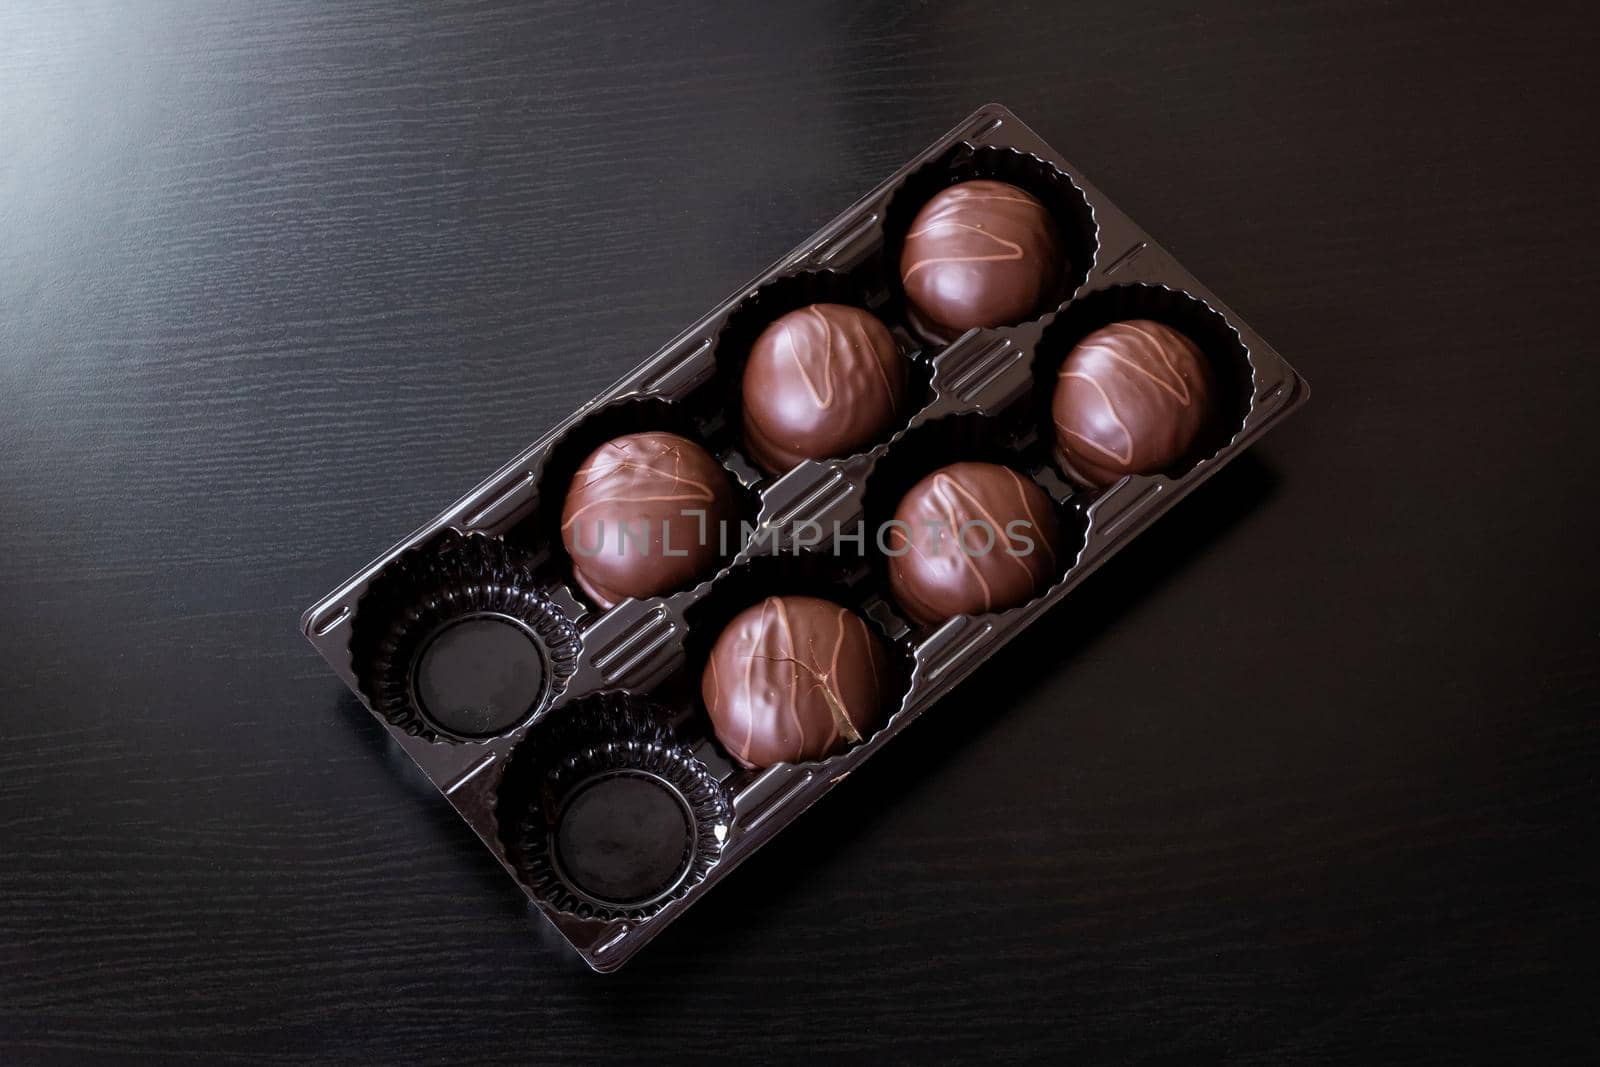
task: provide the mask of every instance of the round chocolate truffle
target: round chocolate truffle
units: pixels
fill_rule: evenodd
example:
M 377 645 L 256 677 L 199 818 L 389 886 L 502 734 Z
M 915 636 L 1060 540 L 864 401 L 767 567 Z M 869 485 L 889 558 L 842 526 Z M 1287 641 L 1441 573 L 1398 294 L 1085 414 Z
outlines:
M 609 608 L 624 599 L 654 596 L 687 588 L 714 572 L 719 557 L 720 523 L 738 521 L 738 503 L 730 476 L 700 445 L 670 432 L 646 432 L 621 436 L 599 447 L 581 464 L 565 497 L 560 530 L 578 585 L 602 607 Z
M 769 473 L 785 472 L 806 459 L 823 459 L 851 454 L 889 433 L 898 420 L 907 377 L 905 363 L 889 330 L 871 313 L 846 305 L 823 303 L 804 307 L 779 317 L 758 337 L 749 354 L 742 383 L 744 436 L 752 458 Z
M 972 180 L 948 187 L 929 200 L 910 223 L 899 263 L 904 290 L 920 329 L 943 340 L 975 327 L 996 327 L 1035 319 L 1058 285 L 1065 269 L 1063 244 L 1057 224 L 1045 204 L 1021 188 L 993 180 Z
M 938 469 L 921 480 L 902 498 L 886 537 L 891 594 L 914 622 L 931 625 L 957 615 L 1001 611 L 1026 603 L 1048 585 L 1057 571 L 1062 532 L 1049 498 L 1037 484 L 1008 467 L 990 463 L 960 462 Z
M 1059 373 L 1052 404 L 1058 458 L 1066 474 L 1079 484 L 1093 488 L 1109 486 L 1125 475 L 1158 473 L 1185 457 L 1214 415 L 1216 385 L 1206 358 L 1193 341 L 1170 327 L 1148 319 L 1113 323 L 1085 337 L 1068 354 Z
M 892 694 L 890 664 L 884 647 L 859 615 L 831 601 L 807 596 L 770 597 L 738 614 L 719 635 L 702 675 L 702 696 L 718 739 L 734 759 L 749 768 L 823 758 L 863 739 L 881 719 Z

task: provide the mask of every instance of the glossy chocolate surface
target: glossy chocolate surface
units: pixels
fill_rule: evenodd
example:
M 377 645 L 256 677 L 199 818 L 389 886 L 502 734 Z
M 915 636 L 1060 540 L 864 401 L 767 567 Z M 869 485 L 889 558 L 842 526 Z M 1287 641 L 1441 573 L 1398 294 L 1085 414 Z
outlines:
M 1058 458 L 1067 476 L 1087 487 L 1109 486 L 1125 475 L 1158 473 L 1186 457 L 1202 430 L 1215 418 L 1216 386 L 1208 361 L 1192 340 L 1170 327 L 1151 320 L 1131 320 L 1112 324 L 1094 332 L 1074 346 L 1059 371 L 1051 408 Z
M 1065 271 L 1063 244 L 1057 223 L 1041 200 L 1015 185 L 989 180 L 971 180 L 951 186 L 934 195 L 914 218 L 904 240 L 899 267 L 906 297 L 922 331 L 947 340 L 971 328 L 1009 325 L 1036 318 Z
M 775 320 L 755 341 L 745 367 L 742 384 L 744 439 L 751 457 L 770 474 L 784 472 L 806 459 L 824 459 L 854 454 L 891 433 L 901 414 L 907 379 L 906 362 L 887 327 L 868 311 L 840 304 L 818 303 L 792 311 Z
M 718 637 L 702 674 L 701 693 L 717 737 L 730 756 L 746 767 L 766 767 L 778 763 L 821 759 L 863 739 L 886 715 L 893 682 L 887 654 L 882 642 L 859 615 L 833 602 L 809 596 L 770 597 L 736 615 Z
M 902 498 L 887 536 L 890 588 L 900 608 L 915 622 L 931 625 L 956 615 L 1001 611 L 1025 603 L 1047 587 L 1062 568 L 1060 526 L 1049 498 L 1035 482 L 1010 468 L 992 463 L 960 462 L 936 470 L 914 485 Z
M 626 598 L 662 595 L 692 586 L 715 572 L 719 557 L 719 524 L 725 521 L 736 528 L 739 510 L 730 474 L 701 446 L 681 436 L 664 432 L 645 432 L 618 437 L 595 449 L 579 468 L 565 499 L 560 530 L 578 585 L 602 607 L 609 608 Z

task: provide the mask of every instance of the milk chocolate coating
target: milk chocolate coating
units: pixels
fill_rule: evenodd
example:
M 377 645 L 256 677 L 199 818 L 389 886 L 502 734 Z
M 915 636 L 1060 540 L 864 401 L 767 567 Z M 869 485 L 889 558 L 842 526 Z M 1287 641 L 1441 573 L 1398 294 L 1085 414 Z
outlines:
M 737 524 L 739 507 L 730 476 L 703 448 L 688 439 L 667 432 L 647 432 L 620 436 L 596 449 L 579 468 L 563 504 L 561 534 L 579 586 L 606 609 L 626 598 L 656 596 L 689 587 L 715 572 L 719 553 L 719 523 Z
M 962 462 L 943 467 L 922 479 L 902 498 L 885 541 L 888 547 L 890 589 L 897 603 L 914 622 L 931 625 L 959 614 L 977 614 L 1005 610 L 1026 603 L 1050 584 L 1060 568 L 1061 530 L 1050 499 L 1036 483 L 1007 467 L 990 463 Z
M 1060 370 L 1052 402 L 1052 417 L 1056 432 L 1057 456 L 1069 477 L 1087 487 L 1107 487 L 1125 475 L 1159 473 L 1184 457 L 1215 414 L 1216 385 L 1206 357 L 1188 337 L 1163 324 L 1148 320 L 1132 320 L 1110 324 L 1084 338 L 1070 351 Z
M 738 614 L 719 635 L 702 675 L 702 696 L 717 737 L 729 754 L 746 768 L 824 758 L 867 736 L 883 717 L 894 692 L 888 656 L 881 642 L 858 615 L 834 602 L 807 596 L 770 597 Z
M 993 180 L 973 180 L 954 185 L 932 197 L 909 225 L 899 265 L 906 296 L 923 329 L 946 340 L 974 327 L 992 327 L 1024 322 L 1038 316 L 1066 270 L 1062 240 L 1056 222 L 1044 204 L 1021 188 Z
M 742 385 L 745 442 L 753 459 L 769 473 L 783 473 L 805 459 L 823 459 L 853 454 L 890 433 L 899 418 L 908 373 L 890 331 L 877 318 L 864 310 L 844 305 L 822 303 L 800 308 L 777 319 L 758 337 L 749 354 Z

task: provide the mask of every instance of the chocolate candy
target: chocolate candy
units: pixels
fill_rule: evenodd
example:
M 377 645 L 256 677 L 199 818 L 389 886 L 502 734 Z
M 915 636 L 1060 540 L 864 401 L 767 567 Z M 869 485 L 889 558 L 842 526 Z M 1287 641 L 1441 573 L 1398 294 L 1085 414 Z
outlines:
M 718 560 L 721 522 L 737 523 L 737 499 L 729 474 L 702 447 L 683 437 L 667 432 L 646 432 L 621 436 L 599 447 L 581 464 L 566 495 L 561 520 L 561 537 L 571 560 L 576 581 L 587 594 L 606 609 L 629 597 L 648 597 L 681 590 L 713 574 Z
M 992 327 L 1018 323 L 1037 317 L 1053 295 L 1066 269 L 1061 236 L 1054 217 L 1042 202 L 1021 188 L 993 180 L 973 180 L 950 186 L 931 198 L 910 223 L 899 263 L 905 293 L 919 328 L 935 337 L 947 340 L 973 327 Z
M 1036 483 L 1006 466 L 962 461 L 936 470 L 917 483 L 901 500 L 885 539 L 889 561 L 889 586 L 898 604 L 914 622 L 931 625 L 956 615 L 1000 611 L 1023 604 L 1045 589 L 1061 568 L 1061 532 L 1050 499 Z
M 1185 457 L 1214 415 L 1216 386 L 1208 361 L 1192 340 L 1170 327 L 1148 319 L 1113 323 L 1085 337 L 1069 353 L 1060 369 L 1052 403 L 1057 457 L 1068 477 L 1089 488 L 1109 486 L 1125 475 L 1158 473 Z
M 755 340 L 744 371 L 742 391 L 745 442 L 752 458 L 769 473 L 783 473 L 806 459 L 823 459 L 851 454 L 889 434 L 899 418 L 907 376 L 905 364 L 887 327 L 869 312 L 846 305 L 823 303 L 803 307 L 778 318 Z
M 882 643 L 859 615 L 831 601 L 807 596 L 770 597 L 738 614 L 719 635 L 702 674 L 702 696 L 716 734 L 726 751 L 743 766 L 756 768 L 822 758 L 863 739 L 883 717 L 892 694 L 890 663 Z

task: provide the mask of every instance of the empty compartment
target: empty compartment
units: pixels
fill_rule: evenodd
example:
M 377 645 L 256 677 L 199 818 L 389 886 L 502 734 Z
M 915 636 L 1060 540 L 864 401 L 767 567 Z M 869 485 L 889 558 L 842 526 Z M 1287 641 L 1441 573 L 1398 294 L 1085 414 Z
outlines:
M 533 896 L 558 911 L 590 919 L 647 918 L 700 882 L 719 858 L 733 818 L 731 797 L 672 722 L 669 710 L 624 693 L 599 694 L 561 708 L 529 732 L 512 755 L 501 784 L 496 815 L 507 858 Z
M 461 535 L 451 529 L 400 556 L 372 581 L 358 605 L 351 638 L 352 666 L 369 706 L 394 726 L 429 740 L 455 742 L 481 741 L 502 735 L 530 721 L 551 705 L 575 670 L 580 644 L 577 629 L 543 591 L 548 582 L 523 553 L 485 535 Z

